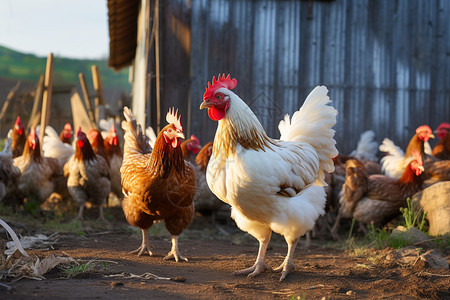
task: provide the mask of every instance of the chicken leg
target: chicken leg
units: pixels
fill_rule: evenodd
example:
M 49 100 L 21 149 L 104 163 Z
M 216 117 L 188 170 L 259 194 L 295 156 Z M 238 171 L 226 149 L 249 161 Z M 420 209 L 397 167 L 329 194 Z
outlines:
M 248 275 L 248 277 L 254 277 L 266 270 L 270 270 L 270 267 L 266 264 L 265 260 L 265 256 L 268 245 L 270 241 L 271 235 L 271 231 L 268 231 L 268 235 L 263 238 L 259 240 L 259 248 L 257 257 L 254 265 L 251 267 L 241 270 L 236 271 L 235 270 L 234 275 Z
M 132 254 L 136 254 L 136 252 L 138 256 L 140 256 L 146 251 L 148 251 L 149 255 L 150 256 L 154 256 L 154 254 L 150 249 L 151 247 L 148 236 L 148 229 L 141 229 L 142 231 L 142 242 L 141 246 L 137 249 L 133 251 L 129 252 Z
M 288 245 L 288 251 L 284 261 L 283 262 L 280 266 L 272 270 L 275 272 L 282 272 L 282 274 L 280 278 L 280 282 L 284 280 L 287 275 L 294 270 L 295 266 L 293 262 L 293 257 L 296 245 L 297 245 L 299 238 L 297 238 L 297 239 L 293 241 L 289 239 L 285 239 Z
M 188 259 L 184 257 L 179 253 L 178 246 L 178 236 L 171 235 L 172 241 L 172 248 L 170 252 L 164 258 L 164 260 L 175 259 L 176 262 L 179 262 L 180 259 L 184 261 L 188 261 Z

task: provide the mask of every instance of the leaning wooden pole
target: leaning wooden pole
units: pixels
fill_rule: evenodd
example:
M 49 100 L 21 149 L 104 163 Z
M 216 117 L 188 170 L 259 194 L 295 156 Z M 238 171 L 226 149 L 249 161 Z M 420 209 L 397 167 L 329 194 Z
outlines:
M 51 52 L 48 56 L 47 61 L 45 74 L 44 87 L 43 100 L 41 113 L 40 134 L 39 139 L 42 144 L 45 133 L 45 128 L 49 122 L 50 117 L 51 105 L 52 90 L 53 76 L 53 55 Z
M 29 128 L 33 126 L 36 126 L 39 121 L 40 120 L 36 117 L 40 114 L 39 113 L 41 107 L 44 88 L 44 74 L 41 74 L 36 88 L 32 110 L 28 123 L 27 127 Z
M 157 124 L 157 131 L 158 133 L 161 129 L 161 114 L 160 91 L 160 62 L 159 39 L 159 0 L 156 0 L 155 3 L 154 21 L 155 31 L 155 60 L 156 82 L 156 104 Z
M 14 87 L 14 88 L 10 90 L 4 103 L 2 109 L 0 113 L 0 122 L 2 121 L 5 115 L 11 101 L 14 97 L 20 86 L 21 82 L 19 80 Z
M 105 102 L 103 92 L 102 84 L 99 70 L 97 66 L 96 65 L 92 65 L 91 70 L 92 74 L 93 84 L 95 92 L 95 119 L 97 123 L 103 118 L 105 117 L 104 114 Z
M 93 107 L 92 106 L 88 90 L 84 74 L 83 73 L 79 73 L 79 78 L 85 104 L 88 111 L 89 118 L 92 124 L 92 127 L 96 129 L 97 129 L 96 121 Z

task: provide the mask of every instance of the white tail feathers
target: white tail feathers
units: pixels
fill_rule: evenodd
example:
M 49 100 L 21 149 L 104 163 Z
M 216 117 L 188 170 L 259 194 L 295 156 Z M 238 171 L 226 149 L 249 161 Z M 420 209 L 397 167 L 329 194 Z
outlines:
M 334 164 L 332 159 L 338 155 L 338 151 L 335 146 L 336 142 L 333 137 L 335 132 L 332 128 L 336 123 L 337 110 L 328 104 L 332 102 L 327 95 L 328 89 L 324 86 L 317 86 L 308 96 L 301 108 L 293 114 L 291 119 L 288 114 L 279 124 L 279 128 L 281 135 L 280 140 L 307 143 L 314 147 L 319 157 L 319 178 L 322 182 L 324 178 L 323 170 L 329 173 L 334 172 Z
M 380 162 L 382 168 L 382 172 L 386 175 L 393 178 L 399 178 L 402 176 L 404 169 L 404 163 L 403 165 L 404 157 L 404 151 L 394 144 L 394 142 L 387 138 L 385 138 L 380 146 L 379 145 L 379 150 L 388 154 L 382 158 Z
M 393 141 L 387 138 L 385 138 L 382 143 L 379 147 L 379 149 L 381 152 L 385 152 L 393 156 L 398 156 L 403 157 L 404 155 L 404 153 L 402 149 L 395 145 Z
M 363 132 L 361 135 L 356 149 L 349 154 L 359 159 L 363 159 L 373 161 L 378 161 L 377 155 L 378 149 L 378 143 L 374 140 L 375 136 L 375 135 L 374 131 L 370 130 Z

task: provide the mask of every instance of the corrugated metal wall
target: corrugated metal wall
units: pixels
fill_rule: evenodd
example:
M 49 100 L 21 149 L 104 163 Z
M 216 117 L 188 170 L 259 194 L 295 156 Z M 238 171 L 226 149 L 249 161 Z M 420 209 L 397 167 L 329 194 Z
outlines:
M 314 1 L 312 18 L 308 18 L 308 1 L 240 0 L 172 0 L 173 5 L 181 4 L 190 16 L 190 58 L 189 93 L 191 109 L 191 133 L 197 134 L 203 144 L 213 139 L 217 124 L 209 119 L 206 112 L 198 110 L 208 80 L 219 73 L 229 73 L 238 80 L 238 86 L 234 91 L 249 104 L 259 118 L 270 136 L 279 137 L 277 124 L 286 112 L 291 114 L 301 106 L 308 93 L 317 85 L 324 84 L 330 89 L 329 94 L 339 112 L 336 133 L 339 151 L 348 153 L 355 148 L 360 135 L 364 130 L 373 129 L 379 142 L 385 137 L 389 137 L 404 149 L 418 125 L 428 124 L 434 129 L 443 121 L 450 122 L 450 1 L 442 0 L 352 0 Z M 186 98 L 178 99 L 180 106 L 186 106 Z M 164 69 L 166 74 L 177 71 Z

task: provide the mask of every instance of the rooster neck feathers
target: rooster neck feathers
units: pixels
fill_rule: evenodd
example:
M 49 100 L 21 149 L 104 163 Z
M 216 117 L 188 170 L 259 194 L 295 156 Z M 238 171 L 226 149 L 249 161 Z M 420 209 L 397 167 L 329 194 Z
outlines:
M 249 107 L 237 95 L 230 91 L 225 89 L 225 93 L 230 96 L 231 104 L 227 111 L 226 116 L 221 120 L 220 120 L 214 141 L 213 154 L 216 157 L 219 152 L 223 152 L 226 157 L 235 152 L 238 143 L 244 148 L 248 150 L 265 151 L 266 147 L 271 147 L 271 145 L 275 145 L 275 141 L 268 137 L 261 124 Z
M 90 143 L 86 139 L 86 141 L 81 148 L 78 144 L 77 142 L 77 144 L 75 152 L 75 159 L 78 160 L 82 160 L 86 161 L 93 160 L 97 157 L 96 156 Z

